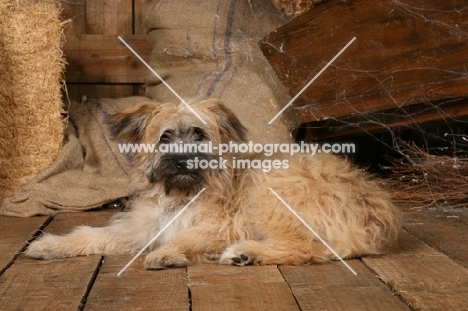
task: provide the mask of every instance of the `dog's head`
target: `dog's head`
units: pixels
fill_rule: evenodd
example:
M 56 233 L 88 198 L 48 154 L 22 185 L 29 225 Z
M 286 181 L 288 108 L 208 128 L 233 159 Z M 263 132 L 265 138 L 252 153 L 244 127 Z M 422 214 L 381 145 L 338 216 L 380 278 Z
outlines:
M 208 183 L 212 182 L 212 178 L 221 178 L 225 173 L 226 167 L 219 158 L 217 150 L 209 147 L 216 147 L 221 144 L 245 141 L 246 129 L 231 110 L 224 106 L 220 100 L 210 99 L 195 102 L 190 105 L 191 109 L 183 104 L 160 104 L 153 102 L 145 102 L 111 116 L 111 125 L 114 138 L 130 144 L 140 144 L 140 147 L 154 148 L 154 152 L 142 150 L 135 155 L 134 166 L 144 174 L 148 185 L 154 185 L 158 184 L 164 187 L 165 194 L 178 195 L 191 195 L 195 194 Z M 207 123 L 205 125 L 200 118 Z

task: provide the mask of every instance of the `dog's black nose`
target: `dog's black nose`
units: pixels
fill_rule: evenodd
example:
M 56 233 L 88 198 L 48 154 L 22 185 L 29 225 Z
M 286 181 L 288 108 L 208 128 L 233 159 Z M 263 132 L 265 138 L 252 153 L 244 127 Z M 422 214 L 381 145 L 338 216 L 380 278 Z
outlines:
M 179 170 L 183 170 L 184 171 L 188 169 L 188 159 L 177 159 L 176 166 Z
M 171 155 L 171 160 L 173 169 L 175 169 L 174 174 L 183 174 L 192 173 L 199 170 L 195 162 L 197 158 L 193 155 L 189 154 L 185 155 Z

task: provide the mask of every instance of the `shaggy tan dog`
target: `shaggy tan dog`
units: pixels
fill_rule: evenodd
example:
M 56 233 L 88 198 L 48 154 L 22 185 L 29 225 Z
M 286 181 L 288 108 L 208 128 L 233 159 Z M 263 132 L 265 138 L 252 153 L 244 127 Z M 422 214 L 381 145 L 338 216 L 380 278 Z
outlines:
M 399 212 L 391 202 L 390 197 L 362 170 L 355 168 L 346 160 L 335 156 L 322 154 L 313 156 L 301 153 L 291 156 L 280 156 L 280 161 L 289 165 L 267 172 L 261 169 L 233 169 L 234 156 L 240 159 L 241 155 L 223 154 L 223 165 L 212 169 L 193 168 L 193 159 L 210 161 L 218 159 L 219 155 L 206 152 L 186 153 L 142 152 L 135 155 L 133 185 L 138 194 L 130 202 L 130 212 L 122 212 L 105 227 L 97 228 L 82 226 L 63 236 L 46 234 L 30 244 L 25 254 L 35 258 L 50 259 L 93 254 L 131 253 L 141 250 L 201 189 L 207 188 L 149 248 L 145 263 L 148 269 L 185 266 L 194 262 L 209 261 L 238 265 L 255 264 L 289 264 L 298 265 L 337 259 L 286 207 L 269 189 L 273 189 L 286 202 L 344 259 L 382 253 L 396 238 L 399 226 Z M 217 100 L 210 99 L 192 103 L 191 108 L 208 124 L 204 123 L 184 105 L 144 103 L 114 115 L 111 121 L 116 139 L 128 142 L 154 144 L 159 147 L 175 143 L 205 144 L 211 142 L 216 145 L 245 141 L 245 129 L 233 113 Z

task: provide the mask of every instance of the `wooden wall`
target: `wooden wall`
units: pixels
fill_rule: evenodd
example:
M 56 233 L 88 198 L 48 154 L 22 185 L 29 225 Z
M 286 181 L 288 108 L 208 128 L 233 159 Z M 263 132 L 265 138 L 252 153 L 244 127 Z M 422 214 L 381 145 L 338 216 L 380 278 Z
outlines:
M 64 52 L 68 63 L 65 74 L 67 85 L 68 95 L 71 100 L 81 102 L 83 96 L 90 98 L 115 98 L 136 95 L 144 95 L 145 91 L 144 87 L 146 68 L 118 39 L 120 35 L 144 60 L 149 61 L 151 47 L 146 40 L 146 30 L 144 25 L 143 0 L 108 1 L 104 0 L 83 0 L 77 1 L 62 2 L 65 17 L 73 20 L 66 28 L 66 43 L 64 47 Z

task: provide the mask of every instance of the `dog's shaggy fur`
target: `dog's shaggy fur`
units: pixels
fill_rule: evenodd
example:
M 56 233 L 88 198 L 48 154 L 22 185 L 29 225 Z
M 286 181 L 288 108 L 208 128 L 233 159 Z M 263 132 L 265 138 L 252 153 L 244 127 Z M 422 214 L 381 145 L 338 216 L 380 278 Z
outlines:
M 187 161 L 192 158 L 213 159 L 213 154 L 187 154 L 140 153 L 135 155 L 133 184 L 138 194 L 130 202 L 130 212 L 122 212 L 105 227 L 97 228 L 81 226 L 64 236 L 46 234 L 30 244 L 25 254 L 35 258 L 50 259 L 93 254 L 131 253 L 138 251 L 151 240 L 190 199 L 202 189 L 207 188 L 188 208 L 150 247 L 145 263 L 148 269 L 185 266 L 195 262 L 208 261 L 239 265 L 256 264 L 289 264 L 298 265 L 337 259 L 268 189 L 274 189 L 343 259 L 382 253 L 396 238 L 399 226 L 399 212 L 386 193 L 364 171 L 354 167 L 347 160 L 331 155 L 314 155 L 298 154 L 286 157 L 289 162 L 289 169 L 276 169 L 267 173 L 257 169 L 241 170 L 232 169 L 228 160 L 226 168 L 198 170 L 187 168 Z M 195 143 L 212 141 L 214 145 L 231 141 L 242 142 L 245 138 L 245 129 L 233 113 L 217 100 L 211 99 L 195 102 L 190 106 L 207 122 L 206 126 L 184 105 L 144 103 L 114 115 L 111 121 L 116 139 L 134 143 L 163 144 L 174 142 Z

